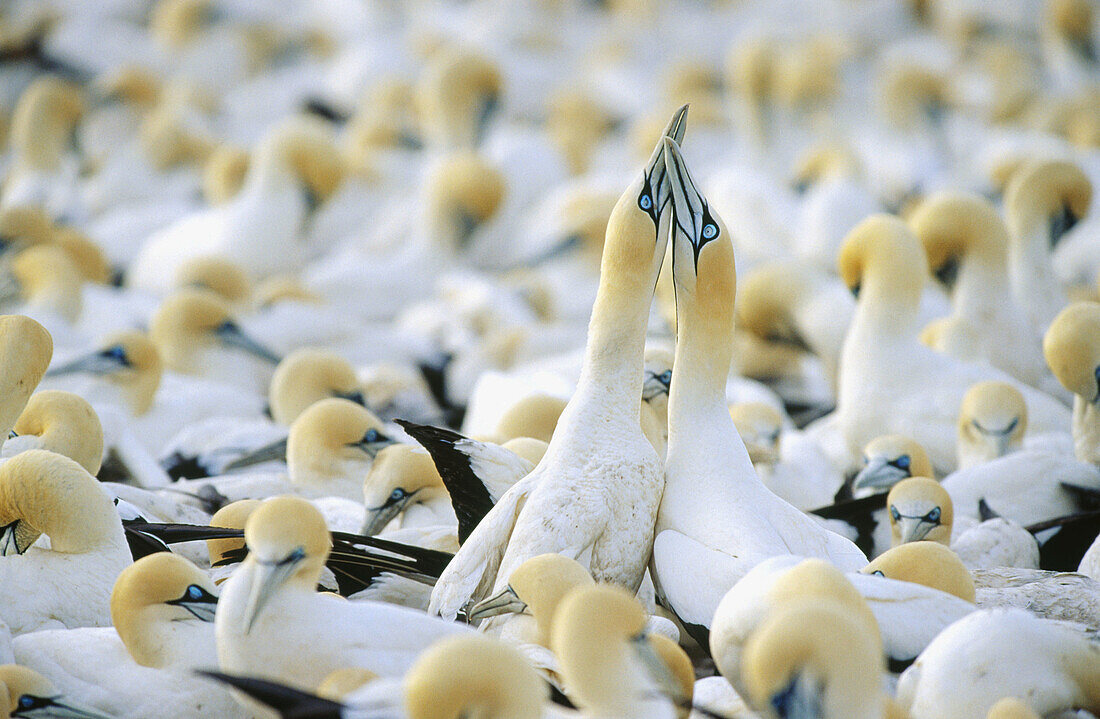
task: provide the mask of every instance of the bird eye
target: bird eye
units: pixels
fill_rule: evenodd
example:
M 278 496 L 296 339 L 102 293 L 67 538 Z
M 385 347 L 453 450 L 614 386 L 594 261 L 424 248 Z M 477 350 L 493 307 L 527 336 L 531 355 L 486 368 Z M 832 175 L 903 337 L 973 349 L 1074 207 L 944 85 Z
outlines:
M 703 227 L 702 234 L 703 238 L 710 240 L 715 238 L 718 234 L 718 227 L 714 224 L 708 224 Z
M 851 287 L 850 286 L 850 291 L 854 298 L 858 300 L 860 295 L 861 287 L 861 283 L 857 283 Z
M 911 459 L 909 455 L 902 455 L 897 459 L 895 463 L 897 467 L 904 470 L 909 470 L 911 463 Z
M 941 515 L 941 511 L 940 507 L 934 507 L 925 517 L 925 519 L 930 522 L 937 523 L 939 522 Z
M 648 212 L 653 206 L 653 201 L 651 197 L 648 193 L 643 193 L 639 198 L 638 203 L 640 208 Z
M 188 597 L 193 600 L 197 600 L 202 598 L 203 592 L 201 588 L 196 585 L 190 585 L 187 590 Z
M 397 488 L 393 490 L 390 496 L 391 500 L 395 500 L 394 501 L 402 499 L 406 494 L 405 490 L 401 488 Z
M 672 375 L 672 370 L 667 370 L 660 375 L 660 381 L 666 384 L 670 383 Z
M 378 433 L 376 429 L 371 429 L 366 432 L 364 438 L 365 442 L 370 443 L 376 442 L 378 439 Z
M 882 577 L 884 578 L 885 577 L 884 573 L 880 570 L 876 570 L 871 573 L 874 576 Z
M 896 521 L 900 520 L 900 513 L 894 505 L 891 505 L 890 510 L 890 514 L 893 520 Z

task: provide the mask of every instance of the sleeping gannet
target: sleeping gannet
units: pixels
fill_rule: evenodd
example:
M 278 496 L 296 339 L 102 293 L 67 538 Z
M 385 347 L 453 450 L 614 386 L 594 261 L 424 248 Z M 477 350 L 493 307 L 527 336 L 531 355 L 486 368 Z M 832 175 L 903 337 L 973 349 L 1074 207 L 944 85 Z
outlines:
M 528 558 L 549 551 L 563 553 L 584 563 L 598 581 L 617 583 L 636 590 L 644 574 L 662 482 L 658 457 L 640 430 L 639 411 L 643 380 L 644 337 L 654 285 L 664 258 L 668 232 L 669 200 L 664 150 L 658 146 L 641 174 L 624 191 L 608 223 L 599 289 L 590 324 L 584 363 L 578 388 L 559 419 L 544 458 L 529 475 L 508 490 L 470 536 L 437 582 L 429 611 L 451 619 L 470 599 L 477 601 L 501 589 L 512 571 Z M 665 134 L 682 139 L 686 107 L 677 111 Z
M 92 476 L 99 474 L 104 448 L 104 437 L 98 416 L 90 404 L 78 395 L 58 390 L 43 390 L 32 395 L 0 452 L 0 457 L 7 458 L 30 449 L 44 449 L 73 459 Z
M 212 691 L 210 685 L 193 675 L 193 669 L 214 667 L 217 663 L 213 622 L 218 599 L 216 587 L 207 575 L 178 555 L 162 552 L 143 557 L 120 574 L 111 595 L 111 614 L 114 627 L 47 630 L 18 636 L 13 644 L 17 662 L 46 676 L 65 694 L 82 697 L 86 704 L 113 717 L 136 719 L 155 715 L 179 719 L 204 714 L 241 718 L 245 715 L 227 691 Z
M 1078 302 L 1067 307 L 1058 314 L 1044 337 L 1044 354 L 1054 375 L 1065 388 L 1074 393 L 1073 417 L 1072 424 L 1075 454 L 1078 461 L 1100 467 L 1100 342 L 1097 338 L 1100 331 L 1100 303 Z
M 1036 332 L 1044 332 L 1068 300 L 1054 272 L 1051 262 L 1051 252 L 1064 233 L 1089 212 L 1092 196 L 1092 185 L 1088 178 L 1075 163 L 1064 161 L 1038 161 L 1024 165 L 1013 175 L 1005 192 L 1004 201 L 1010 235 L 1008 268 L 1014 296 Z
M 46 678 L 29 668 L 9 664 L 0 666 L 0 710 L 6 716 L 21 719 L 32 719 L 36 717 L 61 716 L 76 719 L 110 719 L 109 715 L 102 714 L 71 700 L 61 692 Z
M 726 407 L 725 388 L 732 352 L 733 314 L 736 279 L 732 244 L 728 231 L 695 186 L 675 142 L 663 140 L 674 214 L 672 260 L 677 293 L 677 347 L 669 393 L 669 446 L 665 469 L 666 483 L 657 518 L 651 571 L 658 594 L 694 637 L 702 644 L 720 598 L 759 561 L 775 555 L 796 553 L 826 558 L 846 570 L 854 570 L 866 564 L 866 558 L 852 542 L 827 530 L 768 490 L 757 475 Z
M 951 316 L 937 320 L 922 332 L 922 339 L 933 348 L 964 361 L 989 363 L 1027 384 L 1038 387 L 1047 372 L 1041 353 L 1038 333 L 1013 295 L 1007 269 L 1009 236 L 1004 222 L 990 202 L 976 195 L 940 192 L 924 200 L 907 222 L 924 247 L 930 270 L 950 292 L 953 308 Z
M 840 428 L 852 453 L 879 434 L 894 432 L 909 435 L 926 449 L 935 467 L 949 471 L 955 464 L 955 425 L 959 405 L 967 389 L 980 380 L 1000 380 L 1012 384 L 1023 394 L 1029 410 L 1029 425 L 1033 432 L 1062 431 L 1069 421 L 1065 407 L 1050 396 L 1022 384 L 1002 372 L 987 366 L 966 363 L 936 352 L 917 342 L 915 325 L 920 296 L 928 266 L 918 241 L 899 218 L 877 214 L 861 223 L 847 236 L 838 261 L 843 281 L 858 295 L 857 309 L 843 348 L 837 410 Z
M 72 459 L 34 448 L 9 459 L 0 466 L 0 580 L 0 617 L 15 635 L 54 627 L 105 626 L 111 622 L 107 604 L 115 578 L 132 560 L 115 507 L 97 481 Z M 50 538 L 50 550 L 34 545 L 42 533 Z
M 933 541 L 915 541 L 894 547 L 873 560 L 861 570 L 862 574 L 884 577 L 917 584 L 944 592 L 970 603 L 976 603 L 976 593 L 974 579 L 955 553 L 944 544 Z
M 401 676 L 413 663 L 418 653 L 440 638 L 472 631 L 467 627 L 430 617 L 419 611 L 379 602 L 350 602 L 315 589 L 332 541 L 322 515 L 305 500 L 279 496 L 264 503 L 249 516 L 244 531 L 250 554 L 223 586 L 215 624 L 220 669 L 227 672 L 250 674 L 313 690 L 331 671 L 348 666 L 360 666 L 383 676 Z
M 957 622 L 942 632 L 899 679 L 896 700 L 916 719 L 960 719 L 984 716 L 996 702 L 1006 696 L 1021 696 L 1035 712 L 1042 716 L 1078 707 L 1094 712 L 1100 710 L 1100 649 L 1071 627 L 1058 622 L 1044 621 L 1020 609 L 981 610 Z

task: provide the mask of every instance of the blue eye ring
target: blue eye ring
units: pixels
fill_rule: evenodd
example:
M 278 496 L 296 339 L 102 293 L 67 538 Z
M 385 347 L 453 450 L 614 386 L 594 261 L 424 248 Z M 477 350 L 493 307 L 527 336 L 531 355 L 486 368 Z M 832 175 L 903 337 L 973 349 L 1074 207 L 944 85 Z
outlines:
M 672 370 L 666 370 L 660 375 L 660 379 L 662 382 L 669 383 L 671 380 L 672 374 Z
M 900 513 L 894 505 L 891 505 L 890 510 L 890 514 L 893 520 L 896 521 L 900 520 Z
M 653 200 L 651 196 L 647 193 L 643 193 L 639 198 L 638 203 L 640 208 L 646 211 L 652 210 L 653 205 Z
M 378 441 L 378 434 L 377 430 L 372 428 L 365 433 L 364 440 L 369 443 Z
M 405 497 L 406 493 L 402 488 L 396 488 L 392 491 L 390 496 L 391 500 L 399 500 Z
M 911 463 L 911 459 L 909 455 L 901 455 L 896 461 L 897 466 L 902 469 L 909 469 Z
M 190 585 L 187 590 L 188 597 L 193 600 L 197 600 L 202 598 L 203 594 L 203 590 L 196 585 Z
M 876 576 L 885 578 L 885 577 L 884 573 L 880 570 L 874 570 L 871 574 L 872 576 Z
M 34 707 L 36 703 L 35 698 L 29 695 L 22 695 L 18 701 L 19 706 L 24 709 L 28 709 Z
M 702 232 L 702 238 L 709 240 L 714 239 L 718 234 L 718 229 L 716 225 L 712 223 L 708 223 L 703 227 Z
M 930 511 L 926 516 L 926 519 L 931 522 L 939 522 L 941 515 L 941 509 L 937 506 Z

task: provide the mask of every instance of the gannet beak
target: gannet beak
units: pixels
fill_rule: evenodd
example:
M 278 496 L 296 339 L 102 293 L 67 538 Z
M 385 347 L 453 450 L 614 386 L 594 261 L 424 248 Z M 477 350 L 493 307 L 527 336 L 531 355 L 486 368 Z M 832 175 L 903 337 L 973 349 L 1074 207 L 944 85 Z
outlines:
M 261 611 L 274 595 L 282 584 L 296 571 L 299 564 L 305 557 L 304 549 L 299 548 L 283 559 L 276 561 L 255 560 L 253 582 L 245 612 L 245 635 L 250 632 Z
M 360 440 L 349 445 L 359 448 L 373 459 L 380 451 L 386 447 L 396 443 L 396 441 L 373 428 L 368 430 Z
M 286 461 L 287 439 L 283 438 L 242 456 L 227 464 L 223 470 L 227 472 L 269 461 Z
M 474 605 L 467 614 L 469 621 L 487 618 L 504 614 L 522 614 L 528 606 L 520 599 L 510 585 L 498 593 Z
M 897 521 L 900 539 L 901 543 L 906 543 L 919 541 L 924 539 L 935 526 L 933 523 L 925 521 L 922 517 L 917 517 L 901 516 Z
M 475 122 L 475 144 L 480 145 L 486 136 L 488 128 L 499 107 L 499 98 L 497 93 L 488 93 L 482 98 L 477 111 L 477 116 Z
M 702 248 L 709 242 L 716 239 L 720 232 L 718 225 L 709 210 L 709 205 L 691 176 L 677 144 L 667 137 L 663 141 L 664 152 L 673 209 L 673 242 L 682 237 L 692 245 L 696 268 Z
M 336 398 L 344 399 L 366 407 L 366 400 L 362 392 L 358 390 L 355 390 L 350 392 L 334 392 L 333 395 Z
M 890 488 L 899 481 L 909 476 L 906 472 L 890 464 L 885 458 L 876 457 L 869 460 L 866 464 L 853 479 L 852 487 L 853 491 L 867 489 L 884 490 Z
M 215 332 L 219 339 L 227 345 L 236 347 L 274 365 L 278 365 L 282 358 L 272 351 L 250 337 L 232 320 L 227 320 L 216 328 Z
M 1078 224 L 1079 219 L 1073 211 L 1068 205 L 1064 205 L 1061 211 L 1051 215 L 1049 223 L 1050 225 L 1049 230 L 1051 249 L 1055 249 L 1065 235 Z
M 675 678 L 665 663 L 657 653 L 650 642 L 648 636 L 644 631 L 629 639 L 631 648 L 660 693 L 672 700 L 678 705 L 691 702 L 683 694 Z
M 667 175 L 666 160 L 663 144 L 668 140 L 678 143 L 682 141 L 686 131 L 686 119 L 689 105 L 684 105 L 674 113 L 643 172 L 645 182 L 643 196 L 638 201 L 648 203 L 640 208 L 649 214 L 658 230 L 660 226 L 660 220 L 668 205 L 670 198 Z
M 191 585 L 184 597 L 166 602 L 166 604 L 182 607 L 194 616 L 204 622 L 213 622 L 218 602 L 218 597 L 211 594 L 196 585 Z
M 61 365 L 49 368 L 45 376 L 49 377 L 80 373 L 85 373 L 97 375 L 110 375 L 129 366 L 124 353 L 115 348 L 94 352 Z
M 776 714 L 787 719 L 815 719 L 822 716 L 820 704 L 821 700 L 820 693 L 816 683 L 801 674 L 795 675 L 787 686 L 773 694 L 769 700 L 769 704 Z
M 17 699 L 15 710 L 10 715 L 13 719 L 17 718 L 34 719 L 111 719 L 109 715 L 103 714 L 97 711 L 61 701 L 59 697 L 40 697 L 24 694 Z
M 21 545 L 19 539 L 19 528 L 20 520 L 16 520 L 0 528 L 0 556 L 5 556 L 21 555 L 26 552 L 30 545 Z
M 647 402 L 659 396 L 668 394 L 670 387 L 672 374 L 671 370 L 667 370 L 659 375 L 647 371 L 644 380 L 642 398 Z
M 284 685 L 255 678 L 229 675 L 214 671 L 198 670 L 197 674 L 211 678 L 229 685 L 261 703 L 271 708 L 282 717 L 309 717 L 313 719 L 340 719 L 343 715 L 344 705 Z
M 363 536 L 373 536 L 379 533 L 392 520 L 403 511 L 416 492 L 409 493 L 399 488 L 395 488 L 391 494 L 381 506 L 368 509 L 366 515 L 362 532 Z
M 22 285 L 14 275 L 9 271 L 0 272 L 0 305 L 12 302 L 18 301 L 22 294 Z

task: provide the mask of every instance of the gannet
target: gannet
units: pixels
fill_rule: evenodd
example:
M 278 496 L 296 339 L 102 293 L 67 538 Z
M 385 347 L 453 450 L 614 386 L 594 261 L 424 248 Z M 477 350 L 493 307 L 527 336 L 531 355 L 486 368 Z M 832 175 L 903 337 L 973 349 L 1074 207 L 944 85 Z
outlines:
M 92 476 L 99 474 L 104 448 L 103 431 L 96 413 L 89 403 L 77 395 L 59 390 L 43 390 L 32 395 L 0 452 L 0 457 L 8 458 L 28 449 L 44 449 L 73 459 Z
M 871 440 L 863 449 L 863 466 L 853 479 L 852 484 L 853 494 L 858 497 L 870 493 L 888 490 L 899 481 L 908 477 L 917 476 L 931 477 L 934 473 L 932 465 L 923 447 L 909 437 L 902 435 L 882 435 Z
M 702 643 L 720 598 L 761 559 L 791 552 L 826 558 L 851 571 L 864 565 L 867 559 L 852 542 L 827 530 L 770 492 L 757 476 L 725 405 L 725 387 L 730 361 L 736 279 L 732 245 L 726 228 L 694 185 L 677 145 L 666 139 L 664 149 L 674 210 L 673 269 L 677 290 L 677 347 L 669 393 L 669 448 L 665 468 L 666 483 L 657 518 L 651 572 L 658 593 L 694 637 Z
M 1040 351 L 1039 336 L 1012 292 L 1007 268 L 1009 237 L 1005 224 L 990 202 L 976 195 L 939 192 L 925 199 L 909 219 L 909 225 L 924 247 L 930 269 L 950 293 L 953 309 L 951 316 L 937 320 L 922 332 L 922 340 L 935 349 L 965 361 L 989 363 L 1025 383 L 1038 387 L 1047 373 Z
M 1005 192 L 1005 207 L 1010 236 L 1008 265 L 1013 294 L 1036 332 L 1044 332 L 1057 314 L 1067 303 L 1067 298 L 1054 273 L 1051 263 L 1051 251 L 1065 232 L 1088 213 L 1092 196 L 1092 183 L 1075 163 L 1063 161 L 1039 161 L 1027 164 L 1014 174 Z
M 944 592 L 970 603 L 975 603 L 975 585 L 970 573 L 955 553 L 944 544 L 933 541 L 916 541 L 894 547 L 873 560 L 860 571 L 864 574 L 879 576 L 914 583 Z
M 1041 620 L 1022 610 L 981 610 L 955 623 L 939 635 L 898 681 L 897 700 L 916 719 L 951 719 L 984 716 L 997 701 L 1006 696 L 1022 696 L 1031 708 L 1042 716 L 1073 708 L 1082 708 L 1095 712 L 1100 706 L 1100 650 L 1075 630 L 1060 623 Z
M 852 452 L 880 434 L 894 432 L 908 435 L 925 447 L 935 467 L 950 470 L 955 464 L 955 423 L 960 402 L 968 387 L 981 380 L 998 380 L 1012 383 L 1024 396 L 1029 412 L 1029 425 L 1034 433 L 1062 430 L 1068 421 L 1064 407 L 1056 400 L 1017 381 L 993 368 L 965 363 L 935 352 L 917 342 L 915 323 L 919 297 L 928 265 L 915 237 L 898 218 L 877 214 L 858 225 L 844 242 L 839 260 L 840 272 L 847 286 L 859 295 L 856 313 L 843 346 L 837 413 L 841 430 Z
M 15 635 L 52 627 L 106 626 L 110 623 L 108 600 L 115 578 L 132 560 L 117 511 L 100 484 L 75 461 L 48 451 L 35 449 L 24 452 L 0 464 L 0 573 L 4 576 L 0 584 L 0 617 Z M 43 533 L 50 538 L 50 549 L 32 546 Z
M 178 266 L 172 286 L 174 290 L 189 288 L 207 290 L 219 296 L 233 307 L 241 309 L 249 308 L 252 300 L 253 290 L 251 280 L 240 265 L 220 255 L 207 255 L 193 258 Z
M 658 146 L 643 171 L 622 194 L 609 221 L 601 271 L 601 283 L 589 328 L 589 337 L 580 382 L 557 424 L 544 458 L 530 474 L 507 491 L 469 537 L 436 584 L 429 611 L 452 619 L 464 604 L 500 590 L 511 572 L 529 557 L 553 550 L 582 561 L 597 579 L 637 589 L 645 569 L 660 492 L 661 476 L 658 457 L 643 435 L 639 423 L 645 329 L 654 285 L 664 256 L 668 227 L 668 196 L 664 150 Z M 682 139 L 686 107 L 678 111 L 665 133 Z
M 361 534 L 370 536 L 378 533 L 400 515 L 402 527 L 439 525 L 444 524 L 458 526 L 450 497 L 429 453 L 417 445 L 395 444 L 378 452 L 362 484 L 362 496 L 366 512 Z
M 1065 307 L 1053 321 L 1044 338 L 1044 354 L 1054 375 L 1065 388 L 1074 393 L 1073 418 L 1072 422 L 1075 455 L 1079 462 L 1100 466 L 1100 392 L 1100 344 L 1097 340 L 1097 330 L 1100 326 L 1100 303 L 1081 302 Z
M 153 715 L 183 718 L 205 713 L 234 717 L 245 716 L 227 691 L 212 691 L 209 684 L 193 676 L 192 669 L 215 667 L 217 662 L 213 624 L 218 592 L 209 577 L 185 559 L 170 553 L 157 553 L 138 560 L 119 575 L 111 595 L 112 628 L 88 628 L 40 631 L 18 637 L 13 646 L 18 663 L 42 673 L 67 695 L 80 696 L 90 706 L 111 716 L 139 718 Z
M 1023 397 L 1016 388 L 1003 382 L 990 381 L 976 383 L 965 393 L 960 407 L 957 429 L 957 447 L 958 467 L 962 469 L 1003 456 L 1021 448 L 1027 425 L 1027 407 Z
M 418 611 L 378 602 L 350 602 L 315 591 L 331 542 L 323 517 L 307 501 L 295 498 L 281 497 L 266 501 L 248 517 L 244 537 L 251 553 L 223 586 L 215 621 L 219 666 L 225 672 L 250 674 L 312 689 L 331 671 L 347 666 L 362 666 L 382 676 L 399 676 L 410 668 L 417 654 L 437 639 L 470 631 L 467 627 L 429 617 Z
M 63 694 L 46 678 L 29 668 L 10 664 L 0 666 L 0 708 L 7 716 L 15 718 L 26 718 L 48 716 L 62 716 L 77 719 L 109 719 L 108 715 L 84 707 Z

